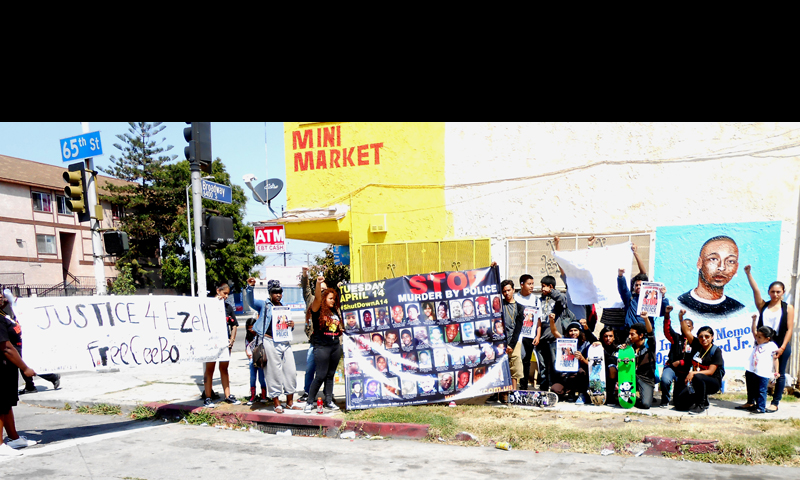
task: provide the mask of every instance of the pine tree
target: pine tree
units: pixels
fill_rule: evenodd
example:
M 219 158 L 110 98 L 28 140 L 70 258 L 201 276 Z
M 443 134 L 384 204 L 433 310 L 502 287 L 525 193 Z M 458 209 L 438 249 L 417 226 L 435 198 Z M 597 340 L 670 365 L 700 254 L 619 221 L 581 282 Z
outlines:
M 129 234 L 130 250 L 118 258 L 117 266 L 132 265 L 132 260 L 138 260 L 142 269 L 133 269 L 134 280 L 138 286 L 150 285 L 153 281 L 142 273 L 152 273 L 159 268 L 160 249 L 161 241 L 175 235 L 175 219 L 183 202 L 182 192 L 169 179 L 168 162 L 176 159 L 177 155 L 162 155 L 174 147 L 169 145 L 161 147 L 166 138 L 157 141 L 156 137 L 165 127 L 159 122 L 129 122 L 128 133 L 115 136 L 122 142 L 112 145 L 123 153 L 120 157 L 110 156 L 111 167 L 98 169 L 104 173 L 132 183 L 123 186 L 106 184 L 109 194 L 100 197 L 122 208 L 124 213 L 120 220 L 122 230 Z

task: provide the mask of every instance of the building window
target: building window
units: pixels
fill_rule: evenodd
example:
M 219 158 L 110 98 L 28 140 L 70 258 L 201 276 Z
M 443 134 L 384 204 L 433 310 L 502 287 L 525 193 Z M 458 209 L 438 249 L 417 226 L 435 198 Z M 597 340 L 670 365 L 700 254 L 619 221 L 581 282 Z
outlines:
M 72 215 L 73 211 L 69 207 L 67 203 L 67 197 L 63 196 L 56 196 L 56 201 L 58 214 L 68 215 Z
M 34 211 L 45 212 L 52 212 L 51 197 L 50 193 L 32 192 L 33 200 L 33 205 Z
M 57 254 L 55 235 L 36 234 L 37 244 L 37 249 L 39 254 Z
M 112 216 L 114 219 L 118 219 L 122 217 L 124 213 L 124 210 L 122 206 L 114 204 L 111 204 L 111 208 Z

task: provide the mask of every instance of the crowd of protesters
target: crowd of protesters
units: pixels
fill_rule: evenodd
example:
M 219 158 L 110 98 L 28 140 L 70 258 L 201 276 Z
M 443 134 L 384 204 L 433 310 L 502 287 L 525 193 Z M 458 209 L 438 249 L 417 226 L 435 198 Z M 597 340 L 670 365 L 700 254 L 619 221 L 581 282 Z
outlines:
M 525 273 L 519 279 L 519 290 L 511 278 L 501 281 L 502 305 L 492 305 L 494 311 L 501 311 L 502 321 L 496 328 L 504 331 L 513 390 L 549 390 L 565 402 L 587 403 L 590 347 L 602 347 L 606 378 L 605 404 L 618 405 L 618 351 L 631 345 L 635 356 L 636 408 L 669 407 L 696 414 L 709 408 L 709 396 L 720 391 L 725 373 L 723 351 L 714 344 L 714 329 L 701 324 L 697 330 L 683 308 L 678 313 L 679 326 L 673 329 L 673 309 L 662 285 L 662 304 L 658 317 L 663 317 L 663 335 L 672 346 L 658 376 L 654 319 L 637 310 L 642 283 L 649 281 L 646 269 L 633 244 L 632 249 L 639 271 L 627 284 L 624 268 L 617 271 L 617 285 L 623 308 L 605 308 L 600 320 L 595 305 L 574 305 L 569 293 L 558 291 L 553 275 L 540 277 L 538 294 L 534 277 Z M 288 409 L 310 413 L 320 406 L 329 412 L 339 410 L 333 398 L 334 375 L 342 355 L 342 336 L 345 330 L 345 319 L 340 308 L 338 288 L 329 287 L 322 276 L 311 281 L 305 267 L 300 280 L 305 298 L 305 332 L 309 340 L 303 389 L 299 392 L 294 357 L 290 342 L 274 340 L 272 333 L 273 307 L 281 306 L 282 288 L 277 280 L 268 280 L 268 301 L 254 299 L 255 278 L 248 278 L 245 296 L 258 315 L 246 322 L 246 353 L 250 361 L 250 395 L 247 403 L 270 402 L 276 414 Z M 777 411 L 784 390 L 786 368 L 791 351 L 794 311 L 783 299 L 785 285 L 776 281 L 768 286 L 769 300 L 764 300 L 748 265 L 745 269 L 759 314 L 753 315 L 751 331 L 756 342 L 746 370 L 747 402 L 735 408 L 758 414 Z M 13 411 L 20 395 L 37 391 L 32 379 L 37 374 L 22 361 L 22 330 L 13 313 L 14 296 L 7 291 L 0 301 L 0 429 L 8 435 L 0 446 L 0 455 L 14 455 L 17 449 L 36 444 L 16 432 Z M 227 361 L 205 363 L 202 399 L 206 407 L 213 407 L 219 396 L 211 388 L 215 368 L 218 364 L 223 391 L 223 403 L 241 404 L 231 392 Z M 566 372 L 557 370 L 556 348 L 558 338 L 577 339 L 577 348 L 571 353 L 578 360 L 578 371 Z M 229 351 L 233 349 L 239 324 L 232 306 L 227 300 L 231 287 L 222 283 L 216 290 L 218 300 L 224 301 Z M 522 322 L 530 321 L 535 311 L 538 315 L 531 334 L 522 336 Z M 767 405 L 767 385 L 773 379 L 777 380 L 771 405 Z M 491 396 L 489 401 L 509 402 L 507 392 Z M 58 389 L 61 376 L 41 374 Z M 433 304 L 423 304 L 424 316 L 434 318 Z M 397 338 L 378 339 L 389 348 L 396 347 Z M 18 391 L 18 371 L 23 375 L 26 387 Z M 554 249 L 559 249 L 559 237 L 553 238 Z M 447 319 L 447 312 L 435 312 L 438 317 Z M 595 335 L 598 319 L 604 327 Z M 376 323 L 392 321 L 382 315 Z M 660 402 L 653 397 L 658 384 Z M 260 397 L 256 395 L 257 379 L 261 387 Z M 561 269 L 561 277 L 566 285 L 566 273 Z M 294 322 L 290 320 L 287 327 L 294 329 Z

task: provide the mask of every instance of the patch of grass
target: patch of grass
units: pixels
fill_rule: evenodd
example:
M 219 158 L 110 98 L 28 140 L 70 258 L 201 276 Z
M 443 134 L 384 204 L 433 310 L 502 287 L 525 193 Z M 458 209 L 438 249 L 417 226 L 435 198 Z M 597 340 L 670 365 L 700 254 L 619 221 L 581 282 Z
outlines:
M 733 392 L 729 393 L 720 393 L 708 396 L 711 398 L 724 401 L 739 402 L 745 403 L 747 399 L 747 394 L 744 392 Z M 782 398 L 781 402 L 787 402 L 791 403 L 796 402 L 800 402 L 800 398 L 793 396 L 795 395 L 784 394 Z M 767 397 L 767 403 L 770 404 L 772 396 L 771 395 Z
M 734 464 L 763 464 L 800 466 L 800 420 L 756 420 L 737 418 L 719 418 L 656 416 L 639 415 L 634 412 L 619 412 L 599 413 L 511 408 L 498 408 L 476 405 L 463 405 L 453 408 L 442 405 L 371 409 L 346 412 L 347 422 L 363 421 L 413 423 L 430 425 L 429 441 L 436 441 L 440 437 L 451 444 L 465 444 L 454 439 L 457 432 L 466 431 L 477 437 L 477 444 L 488 445 L 501 441 L 510 442 L 513 448 L 527 450 L 559 450 L 596 454 L 612 445 L 618 455 L 631 455 L 625 449 L 626 445 L 643 443 L 645 436 L 659 436 L 680 439 L 694 439 L 717 440 L 718 454 L 691 454 L 688 446 L 682 449 L 684 455 L 665 455 L 670 457 L 707 462 Z M 627 415 L 634 421 L 623 422 Z
M 152 419 L 157 416 L 155 409 L 142 405 L 137 405 L 137 407 L 131 412 L 130 417 L 135 420 L 141 420 Z
M 65 403 L 64 406 L 64 410 L 68 411 L 72 409 L 72 407 L 69 403 Z
M 106 415 L 122 415 L 121 407 L 115 405 L 101 404 L 92 406 L 80 406 L 76 408 L 76 412 L 83 414 Z
M 435 405 L 404 407 L 392 407 L 353 411 L 349 411 L 345 414 L 347 421 L 363 421 L 396 423 L 430 424 L 430 435 L 435 437 L 442 436 L 451 436 L 458 433 L 455 420 L 446 407 Z
M 220 420 L 210 412 L 204 410 L 190 413 L 184 417 L 184 418 L 188 424 L 195 425 L 200 425 L 204 423 L 210 426 L 213 426 L 220 422 Z

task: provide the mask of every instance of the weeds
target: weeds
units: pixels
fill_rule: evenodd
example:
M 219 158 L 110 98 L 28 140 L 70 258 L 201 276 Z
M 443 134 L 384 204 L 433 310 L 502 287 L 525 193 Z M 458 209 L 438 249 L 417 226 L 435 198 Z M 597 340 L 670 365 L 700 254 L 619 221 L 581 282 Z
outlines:
M 137 405 L 137 407 L 131 412 L 130 417 L 135 420 L 143 420 L 152 419 L 156 417 L 156 410 L 152 408 L 142 405 Z
M 121 407 L 115 405 L 101 404 L 90 406 L 78 406 L 75 412 L 83 414 L 106 415 L 122 415 Z

